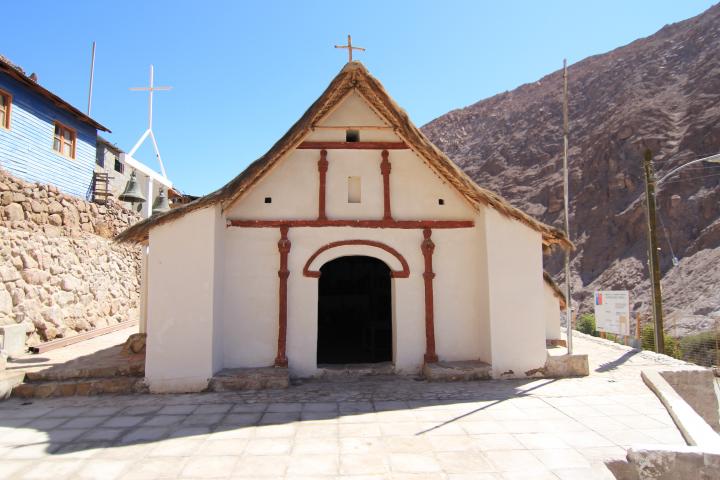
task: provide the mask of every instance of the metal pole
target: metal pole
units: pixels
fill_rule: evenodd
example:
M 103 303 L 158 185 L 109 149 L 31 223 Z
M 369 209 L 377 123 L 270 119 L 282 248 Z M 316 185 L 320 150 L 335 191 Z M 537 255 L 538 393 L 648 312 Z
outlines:
M 568 85 L 567 62 L 565 58 L 563 61 L 563 165 L 564 187 L 564 200 L 565 232 L 567 237 L 570 238 L 569 223 L 569 183 L 568 160 L 568 135 L 569 131 L 568 110 Z M 572 329 L 572 303 L 570 277 L 570 252 L 566 250 L 564 260 L 566 308 L 567 353 L 573 354 Z
M 149 96 L 149 125 L 148 130 L 152 131 L 152 115 L 153 97 L 154 75 L 154 69 L 153 65 L 150 65 L 150 73 Z
M 97 42 L 93 41 L 92 46 L 91 64 L 90 73 L 90 78 L 88 100 L 87 113 L 89 117 L 91 113 L 92 94 L 93 92 L 94 76 L 95 55 L 96 47 L 96 43 Z
M 656 212 L 655 183 L 652 165 L 652 152 L 646 148 L 643 163 L 646 188 L 646 210 L 647 226 L 648 248 L 648 262 L 653 303 L 654 335 L 655 345 L 657 353 L 664 353 L 664 335 L 662 305 L 662 297 L 660 283 L 660 274 L 656 233 Z

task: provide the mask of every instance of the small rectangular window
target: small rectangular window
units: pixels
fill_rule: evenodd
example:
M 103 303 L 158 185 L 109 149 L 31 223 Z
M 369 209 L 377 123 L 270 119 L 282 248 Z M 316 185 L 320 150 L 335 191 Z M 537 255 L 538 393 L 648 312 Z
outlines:
M 53 150 L 69 158 L 75 158 L 76 148 L 76 134 L 74 130 L 58 122 L 55 122 L 55 129 L 53 143 Z
M 264 199 L 264 203 L 268 204 L 272 203 L 272 198 L 270 197 L 265 197 Z
M 359 130 L 346 130 L 346 142 L 359 142 L 360 140 L 360 134 Z
M 444 205 L 445 203 L 444 199 L 440 198 L 438 200 L 438 204 L 440 205 Z
M 348 203 L 361 203 L 361 177 L 357 176 L 349 176 L 348 179 Z
M 10 127 L 10 118 L 12 101 L 12 97 L 10 94 L 0 90 L 0 127 L 7 129 L 11 128 Z
M 114 162 L 114 169 L 115 171 L 120 173 L 124 173 L 124 164 L 118 159 L 120 158 L 115 157 Z

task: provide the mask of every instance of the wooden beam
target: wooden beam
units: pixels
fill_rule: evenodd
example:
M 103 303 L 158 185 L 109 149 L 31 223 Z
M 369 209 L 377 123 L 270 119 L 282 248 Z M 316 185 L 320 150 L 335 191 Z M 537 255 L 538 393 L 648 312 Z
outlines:
M 425 363 L 438 363 L 438 358 L 435 343 L 434 316 L 434 304 L 433 281 L 435 274 L 433 271 L 433 264 L 432 259 L 435 247 L 435 245 L 431 238 L 432 230 L 428 228 L 423 230 L 424 241 L 421 244 L 421 249 L 424 259 L 425 270 L 423 274 L 424 284 L 425 306 L 425 322 L 426 344 L 426 352 L 424 356 Z
M 363 125 L 351 126 L 353 125 L 345 126 L 322 126 L 316 125 L 311 128 L 315 129 L 336 130 L 394 130 L 394 127 L 390 126 L 383 126 Z
M 366 228 L 386 228 L 409 229 L 446 229 L 469 228 L 474 227 L 474 221 L 468 220 L 352 220 L 327 220 L 314 219 L 310 220 L 227 220 L 227 226 L 250 228 L 279 228 L 283 226 L 292 227 L 343 227 Z
M 298 149 L 315 149 L 322 150 L 341 149 L 364 150 L 392 150 L 409 149 L 406 143 L 402 142 L 348 142 L 326 141 L 306 141 L 297 146 Z
M 103 335 L 134 326 L 138 324 L 138 320 L 130 320 L 110 326 L 92 330 L 73 336 L 49 341 L 30 348 L 33 353 L 42 353 L 94 338 Z

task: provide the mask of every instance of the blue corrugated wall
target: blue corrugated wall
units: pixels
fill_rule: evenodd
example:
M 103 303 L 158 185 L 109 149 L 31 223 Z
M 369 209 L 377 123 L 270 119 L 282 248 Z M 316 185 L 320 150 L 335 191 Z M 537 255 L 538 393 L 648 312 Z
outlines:
M 10 129 L 0 128 L 0 166 L 13 175 L 30 182 L 37 182 L 55 185 L 66 193 L 81 197 L 85 196 L 92 180 L 95 159 L 97 132 L 95 128 L 79 121 L 65 111 L 53 105 L 51 101 L 29 90 L 12 78 L 0 73 L 0 88 L 13 96 Z M 76 158 L 71 160 L 53 151 L 54 124 L 55 120 L 77 131 Z

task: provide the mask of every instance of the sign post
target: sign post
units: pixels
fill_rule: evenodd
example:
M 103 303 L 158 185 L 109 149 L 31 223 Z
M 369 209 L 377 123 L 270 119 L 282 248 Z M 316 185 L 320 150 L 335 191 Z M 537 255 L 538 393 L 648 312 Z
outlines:
M 596 291 L 594 295 L 594 309 L 596 325 L 596 329 L 601 332 L 610 333 L 626 337 L 630 335 L 629 291 Z

